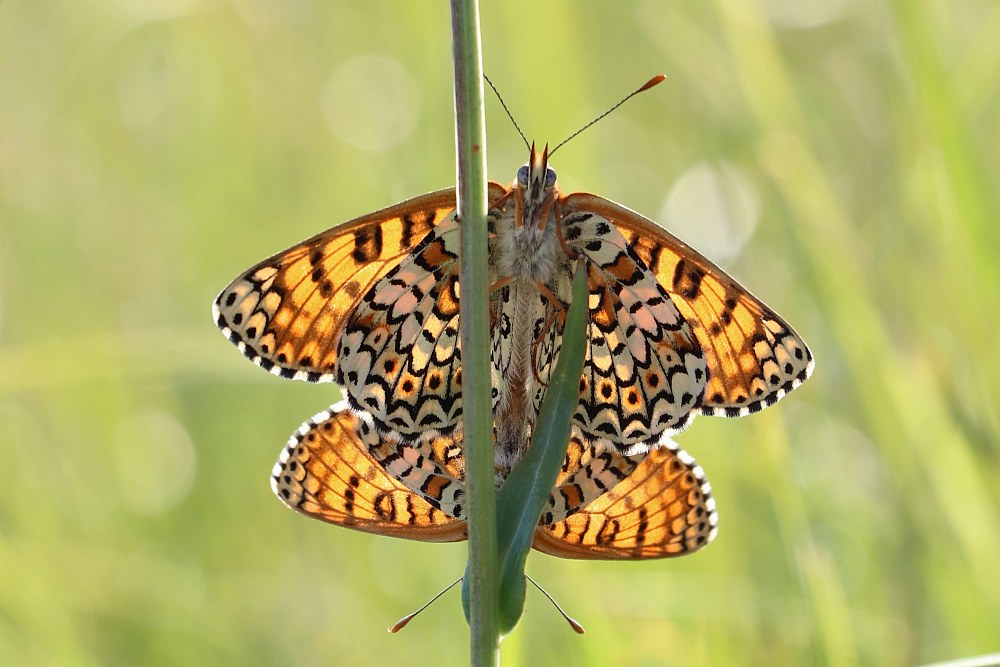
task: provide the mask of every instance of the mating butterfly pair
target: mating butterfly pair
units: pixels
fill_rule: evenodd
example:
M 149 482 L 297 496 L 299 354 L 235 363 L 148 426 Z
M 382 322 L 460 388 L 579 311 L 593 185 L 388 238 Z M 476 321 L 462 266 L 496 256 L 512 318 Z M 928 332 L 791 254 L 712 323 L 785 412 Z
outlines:
M 536 533 L 535 548 L 552 554 L 578 558 L 653 558 L 688 552 L 708 542 L 715 533 L 714 503 L 700 466 L 668 439 L 699 414 L 736 417 L 770 406 L 809 377 L 814 363 L 807 347 L 789 325 L 714 264 L 647 219 L 611 201 L 584 192 L 561 196 L 544 152 L 533 150 L 510 188 L 490 183 L 489 202 L 493 396 L 497 485 L 523 454 L 560 347 L 574 264 L 582 256 L 587 262 L 589 298 L 588 347 L 566 461 Z M 316 518 L 369 531 L 428 541 L 450 541 L 464 538 L 461 363 L 458 327 L 458 225 L 453 188 L 427 194 L 323 232 L 250 268 L 220 294 L 214 305 L 215 320 L 224 333 L 254 364 L 283 377 L 341 384 L 349 402 L 316 416 L 293 436 L 274 471 L 273 488 L 287 504 Z

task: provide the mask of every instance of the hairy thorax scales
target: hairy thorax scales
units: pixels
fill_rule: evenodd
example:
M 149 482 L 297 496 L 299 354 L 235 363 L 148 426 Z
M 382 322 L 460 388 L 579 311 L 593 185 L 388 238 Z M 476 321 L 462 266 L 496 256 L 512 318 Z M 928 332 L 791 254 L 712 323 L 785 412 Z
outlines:
M 553 219 L 542 230 L 526 225 L 516 229 L 513 214 L 500 216 L 497 227 L 497 240 L 495 260 L 498 278 L 519 278 L 532 282 L 537 281 L 549 285 L 558 264 L 565 264 L 566 260 L 556 236 L 556 226 Z

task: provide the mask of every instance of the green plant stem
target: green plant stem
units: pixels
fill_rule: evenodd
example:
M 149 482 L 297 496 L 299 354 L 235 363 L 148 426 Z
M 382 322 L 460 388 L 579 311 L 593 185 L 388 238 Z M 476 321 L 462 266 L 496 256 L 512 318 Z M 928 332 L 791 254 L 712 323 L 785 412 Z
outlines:
M 478 4 L 476 0 L 451 0 L 455 87 L 457 170 L 457 209 L 461 227 L 460 320 L 464 446 L 468 507 L 469 560 L 462 595 L 467 594 L 467 616 L 470 625 L 472 666 L 499 665 L 498 596 L 498 566 L 495 506 L 489 315 L 488 308 L 487 199 L 484 100 Z

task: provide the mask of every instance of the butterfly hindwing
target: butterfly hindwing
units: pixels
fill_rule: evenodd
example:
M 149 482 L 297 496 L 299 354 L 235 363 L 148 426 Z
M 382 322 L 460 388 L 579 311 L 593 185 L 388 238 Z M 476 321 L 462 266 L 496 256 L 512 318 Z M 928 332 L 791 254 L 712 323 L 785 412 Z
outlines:
M 412 440 L 440 430 L 446 432 L 458 424 L 461 414 L 461 370 L 459 343 L 458 264 L 459 228 L 452 214 L 366 293 L 350 317 L 338 344 L 340 361 L 338 379 L 357 407 L 371 414 L 381 431 Z
M 655 445 L 660 439 L 687 426 L 708 378 L 701 350 L 690 325 L 652 273 L 641 262 L 617 228 L 602 217 L 583 211 L 565 211 L 561 220 L 567 248 L 588 259 L 590 305 L 587 360 L 581 384 L 581 400 L 574 419 L 586 436 L 608 442 L 624 452 Z
M 451 517 L 464 520 L 466 516 L 466 504 L 464 480 L 464 459 L 460 442 L 448 435 L 418 440 L 394 440 L 380 434 L 375 445 L 369 447 L 369 452 L 390 476 L 401 482 L 433 506 Z
M 460 425 L 462 411 L 461 358 L 459 339 L 459 278 L 460 224 L 453 210 L 436 221 L 436 226 L 368 288 L 350 314 L 337 342 L 339 363 L 336 377 L 356 408 L 370 414 L 379 430 L 395 439 L 414 441 L 451 433 Z M 489 200 L 494 201 L 503 196 L 507 190 L 495 182 L 489 185 Z
M 773 404 L 808 378 L 813 368 L 813 359 L 805 343 L 788 324 L 721 269 L 678 239 L 641 215 L 606 199 L 585 193 L 575 193 L 563 199 L 566 215 L 581 211 L 603 218 L 616 226 L 636 258 L 653 273 L 697 338 L 708 369 L 707 384 L 698 398 L 696 409 L 701 414 L 732 417 L 746 415 Z

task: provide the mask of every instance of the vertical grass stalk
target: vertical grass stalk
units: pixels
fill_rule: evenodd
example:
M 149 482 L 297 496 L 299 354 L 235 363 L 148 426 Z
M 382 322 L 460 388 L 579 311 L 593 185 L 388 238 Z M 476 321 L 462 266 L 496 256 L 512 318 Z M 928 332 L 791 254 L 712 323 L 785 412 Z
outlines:
M 498 569 L 494 480 L 494 467 L 488 307 L 487 204 L 486 158 L 482 63 L 478 5 L 477 0 L 451 0 L 455 92 L 457 172 L 457 209 L 461 227 L 460 314 L 464 447 L 468 501 L 469 559 L 463 591 L 470 628 L 472 666 L 499 665 L 499 638 L 497 609 Z

